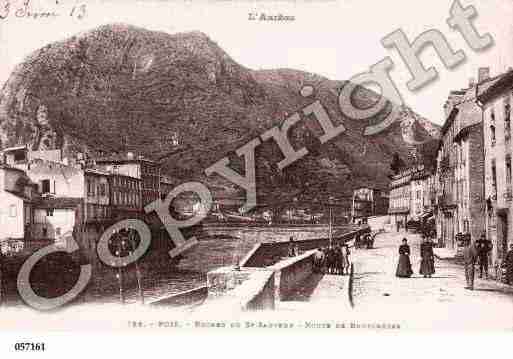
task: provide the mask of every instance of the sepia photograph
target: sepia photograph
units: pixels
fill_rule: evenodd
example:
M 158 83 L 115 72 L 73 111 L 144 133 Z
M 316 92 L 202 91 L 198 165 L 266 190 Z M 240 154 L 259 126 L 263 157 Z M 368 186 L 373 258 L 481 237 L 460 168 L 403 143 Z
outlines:
M 242 1 L 0 0 L 0 333 L 37 331 L 160 333 L 253 331 L 349 334 L 457 331 L 513 331 L 513 206 L 511 118 L 513 92 L 513 2 L 509 0 L 439 0 L 432 2 L 350 0 Z M 48 351 L 45 341 L 6 340 L 10 353 Z

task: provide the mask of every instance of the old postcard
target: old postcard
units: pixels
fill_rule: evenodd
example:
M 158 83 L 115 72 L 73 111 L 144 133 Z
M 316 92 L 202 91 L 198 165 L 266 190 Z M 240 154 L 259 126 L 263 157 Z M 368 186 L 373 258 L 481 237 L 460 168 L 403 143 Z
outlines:
M 252 331 L 404 332 L 411 330 L 512 331 L 513 322 L 513 210 L 511 105 L 513 101 L 513 1 L 503 0 L 372 1 L 368 0 L 224 1 L 0 0 L 0 332 L 21 331 L 191 332 Z M 45 342 L 18 342 L 13 351 L 45 351 Z

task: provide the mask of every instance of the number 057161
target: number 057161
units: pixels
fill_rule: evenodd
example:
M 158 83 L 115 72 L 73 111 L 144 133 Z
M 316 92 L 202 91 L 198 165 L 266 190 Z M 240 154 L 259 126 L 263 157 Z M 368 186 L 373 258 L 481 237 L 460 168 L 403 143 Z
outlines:
M 17 351 L 45 351 L 45 343 L 22 342 L 21 342 L 14 344 L 14 350 Z

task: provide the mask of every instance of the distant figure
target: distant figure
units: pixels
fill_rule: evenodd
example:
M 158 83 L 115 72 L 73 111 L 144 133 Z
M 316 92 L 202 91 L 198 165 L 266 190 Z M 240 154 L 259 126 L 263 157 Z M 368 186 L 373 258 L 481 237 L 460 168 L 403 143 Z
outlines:
M 355 237 L 354 247 L 356 248 L 360 248 L 361 238 L 360 234 L 357 234 Z
M 340 245 L 337 244 L 334 249 L 335 261 L 336 265 L 335 266 L 335 274 L 342 275 L 343 275 L 344 271 L 344 266 L 342 250 L 340 246 Z
M 478 241 L 476 241 L 476 248 L 478 252 L 479 263 L 479 267 L 480 273 L 479 278 L 483 278 L 483 272 L 484 270 L 486 279 L 488 279 L 488 260 L 489 254 L 493 248 L 493 244 L 490 240 L 486 238 L 485 234 L 483 233 Z
M 350 253 L 348 246 L 344 243 L 341 248 L 342 256 L 343 268 L 345 269 L 345 273 L 348 274 L 349 274 L 350 268 L 350 263 L 349 259 Z M 342 275 L 344 275 L 344 271 L 342 271 Z
M 365 245 L 367 249 L 371 249 L 373 246 L 373 238 L 371 234 L 369 233 L 368 232 L 365 236 Z
M 421 262 L 420 269 L 419 273 L 425 277 L 430 277 L 435 273 L 434 260 L 433 243 L 430 238 L 426 236 L 420 246 L 420 250 Z
M 290 237 L 289 243 L 288 254 L 289 257 L 293 257 L 299 255 L 299 249 L 297 245 L 295 243 L 293 237 Z
M 510 246 L 509 250 L 506 255 L 504 260 L 506 268 L 506 283 L 510 285 L 513 285 L 513 243 L 511 243 Z
M 477 250 L 474 244 L 472 244 L 470 239 L 465 239 L 465 248 L 463 249 L 463 253 L 465 269 L 465 274 L 467 286 L 466 285 L 465 289 L 474 290 L 474 278 L 475 266 L 478 255 Z
M 403 237 L 402 244 L 399 248 L 399 259 L 396 274 L 397 277 L 407 278 L 410 277 L 413 273 L 411 266 L 410 257 L 410 248 L 407 243 L 407 239 Z
M 0 305 L 2 304 L 3 296 L 3 280 L 2 276 L 3 266 L 3 254 L 0 248 Z
M 323 267 L 324 257 L 325 257 L 323 249 L 320 246 L 315 253 L 314 255 L 313 268 L 314 273 L 321 273 L 323 269 Z
M 331 245 L 327 250 L 326 254 L 326 258 L 327 274 L 335 274 L 335 269 L 336 261 L 334 248 Z

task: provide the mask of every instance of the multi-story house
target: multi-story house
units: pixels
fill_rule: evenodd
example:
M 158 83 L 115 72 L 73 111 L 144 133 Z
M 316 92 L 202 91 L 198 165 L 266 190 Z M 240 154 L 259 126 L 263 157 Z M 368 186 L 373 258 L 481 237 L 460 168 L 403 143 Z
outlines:
M 491 240 L 494 245 L 491 258 L 492 264 L 497 270 L 505 255 L 509 244 L 513 239 L 513 218 L 512 167 L 511 110 L 513 99 L 513 70 L 479 87 L 477 102 L 483 108 L 482 120 L 484 136 L 485 182 L 485 189 L 484 198 L 486 215 L 485 220 L 487 238 Z
M 352 215 L 353 219 L 372 216 L 386 215 L 388 212 L 389 201 L 388 192 L 384 190 L 375 188 L 364 187 L 353 190 L 353 198 Z
M 78 227 L 91 224 L 104 225 L 111 220 L 110 193 L 108 178 L 109 173 L 94 169 L 83 169 L 80 165 L 73 166 L 62 163 L 37 159 L 28 162 L 26 173 L 31 180 L 38 184 L 38 188 L 42 198 L 36 206 L 34 229 L 35 236 L 57 240 L 61 237 L 69 234 Z
M 140 156 L 136 158 L 133 153 L 129 153 L 125 156 L 114 156 L 106 158 L 100 158 L 95 160 L 96 164 L 108 172 L 128 176 L 142 180 L 140 189 L 141 193 L 141 198 L 143 207 L 152 202 L 161 198 L 161 167 L 159 163 Z
M 482 112 L 476 102 L 477 87 L 490 81 L 488 68 L 480 68 L 478 82 L 471 80 L 468 88 L 451 92 L 445 106 L 446 120 L 442 128 L 440 145 L 437 152 L 437 162 L 436 179 L 437 187 L 436 216 L 437 234 L 439 238 L 439 243 L 448 248 L 456 251 L 462 244 L 456 240 L 458 234 L 470 234 L 472 239 L 476 239 L 484 232 L 484 207 L 483 203 L 484 187 L 484 149 L 482 123 Z
M 392 177 L 390 185 L 389 214 L 391 219 L 391 223 L 398 229 L 405 226 L 407 222 L 414 221 L 423 224 L 424 220 L 432 214 L 434 186 L 432 172 L 423 164 L 418 164 L 402 170 Z
M 23 171 L 13 167 L 0 163 L 0 240 L 11 239 L 15 239 L 24 240 L 31 237 L 31 229 L 34 219 L 34 204 L 37 200 L 36 186 L 30 180 Z
M 143 211 L 141 195 L 141 179 L 120 174 L 109 173 L 110 202 L 112 213 L 112 217 L 117 220 L 127 218 L 139 218 Z
M 403 171 L 393 176 L 392 176 L 390 184 L 389 207 L 388 213 L 390 216 L 392 225 L 399 230 L 400 226 L 404 228 L 408 220 L 410 214 L 411 196 L 411 171 Z

